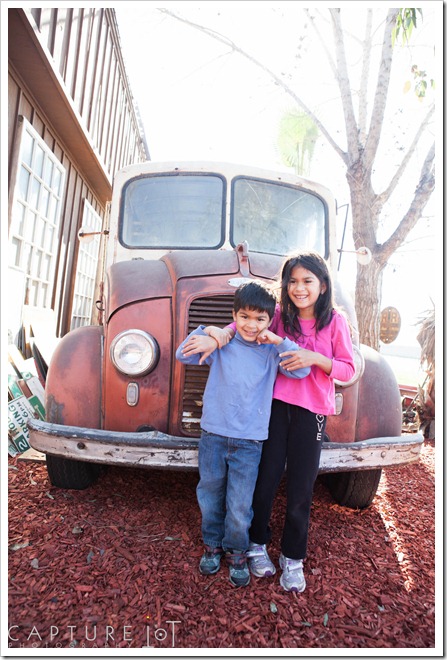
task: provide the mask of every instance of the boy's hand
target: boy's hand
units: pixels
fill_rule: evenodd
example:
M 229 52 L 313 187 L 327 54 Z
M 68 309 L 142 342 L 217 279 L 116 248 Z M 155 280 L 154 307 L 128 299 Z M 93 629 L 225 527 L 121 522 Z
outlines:
M 208 356 L 218 347 L 217 340 L 210 336 L 202 335 L 194 335 L 188 339 L 183 348 L 182 353 L 185 357 L 188 357 L 195 354 L 202 354 L 199 362 L 200 366 Z
M 265 329 L 259 333 L 256 340 L 258 344 L 271 344 L 278 345 L 285 340 L 267 329 Z

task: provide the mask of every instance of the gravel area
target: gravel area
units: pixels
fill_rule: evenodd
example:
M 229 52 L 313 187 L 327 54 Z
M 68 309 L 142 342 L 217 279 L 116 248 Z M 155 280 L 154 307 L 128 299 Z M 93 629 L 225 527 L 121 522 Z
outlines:
M 371 507 L 365 510 L 346 509 L 334 503 L 320 478 L 317 482 L 312 511 L 308 558 L 304 564 L 308 587 L 303 594 L 284 593 L 279 584 L 279 572 L 271 579 L 252 578 L 249 587 L 236 589 L 229 583 L 226 565 L 212 578 L 199 575 L 197 568 L 202 551 L 199 512 L 195 495 L 198 473 L 110 468 L 102 474 L 96 485 L 85 491 L 68 491 L 51 487 L 44 464 L 9 458 L 9 619 L 11 648 L 74 648 L 129 648 L 155 647 L 181 654 L 180 649 L 259 649 L 259 656 L 275 649 L 339 648 L 352 649 L 434 649 L 441 641 L 435 638 L 435 441 L 426 439 L 418 464 L 383 471 L 378 493 Z M 272 521 L 274 538 L 269 552 L 276 563 L 279 555 L 278 538 L 286 499 L 282 483 L 275 503 Z

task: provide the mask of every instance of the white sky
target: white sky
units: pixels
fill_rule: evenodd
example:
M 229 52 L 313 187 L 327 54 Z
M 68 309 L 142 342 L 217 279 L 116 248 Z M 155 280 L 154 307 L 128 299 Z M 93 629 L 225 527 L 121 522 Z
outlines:
M 124 60 L 130 83 L 142 120 L 152 160 L 222 160 L 284 170 L 275 147 L 278 125 L 283 112 L 293 106 L 293 101 L 256 66 L 209 36 L 161 12 L 162 7 L 231 38 L 239 46 L 278 73 L 284 72 L 286 81 L 312 102 L 337 137 L 337 121 L 342 121 L 333 78 L 324 75 L 324 56 L 315 37 L 304 27 L 301 2 L 249 2 L 229 0 L 218 2 L 117 2 L 115 6 Z M 416 344 L 414 324 L 422 313 L 431 307 L 430 299 L 440 298 L 434 287 L 436 277 L 419 277 L 415 263 L 423 270 L 432 268 L 435 257 L 434 219 L 421 221 L 414 235 L 415 240 L 394 255 L 385 273 L 382 307 L 393 305 L 401 311 L 403 326 L 397 342 Z M 415 57 L 420 68 L 425 67 L 441 86 L 442 72 L 433 53 L 437 25 L 442 30 L 442 2 L 423 2 L 424 20 L 413 35 L 412 46 L 401 63 L 403 69 L 395 86 L 395 113 L 387 126 L 393 133 L 393 140 L 408 145 L 411 123 L 425 114 L 425 108 L 412 94 L 402 95 L 402 81 Z M 311 175 L 333 190 L 340 205 L 350 201 L 343 165 L 327 142 L 319 141 Z M 350 2 L 344 15 L 343 2 L 332 5 L 342 8 L 342 16 L 348 16 L 353 36 L 363 30 L 362 9 Z M 378 190 L 380 175 L 393 160 L 392 150 L 379 161 L 376 175 Z M 350 281 L 353 276 L 349 264 L 353 256 L 344 254 L 342 271 Z M 406 199 L 401 208 L 390 210 L 390 217 L 400 218 L 405 210 Z M 358 57 L 352 40 L 352 50 L 348 50 L 348 60 Z M 408 118 L 408 125 L 392 125 L 403 117 Z M 301 44 L 303 57 L 296 58 L 297 44 Z M 368 7 L 390 6 L 386 3 L 373 2 Z M 414 190 L 415 180 L 409 179 L 408 190 Z M 429 213 L 433 215 L 436 204 L 430 203 Z M 421 146 L 421 154 L 426 152 L 426 139 Z M 326 8 L 330 3 L 318 2 L 318 7 Z M 442 52 L 442 41 L 438 40 L 438 47 Z M 349 247 L 350 235 L 344 247 Z

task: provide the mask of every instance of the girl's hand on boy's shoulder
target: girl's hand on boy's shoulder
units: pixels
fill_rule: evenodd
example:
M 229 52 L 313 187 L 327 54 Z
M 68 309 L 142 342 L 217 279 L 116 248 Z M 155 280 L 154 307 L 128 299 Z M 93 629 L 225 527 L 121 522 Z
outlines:
M 216 341 L 213 337 L 206 335 L 192 335 L 185 343 L 182 350 L 182 353 L 186 358 L 196 354 L 202 354 L 198 364 L 202 365 L 205 360 L 217 347 Z
M 230 328 L 221 328 L 214 326 L 207 326 L 204 331 L 217 342 L 218 348 L 221 348 L 229 343 L 229 342 L 234 336 L 234 331 Z

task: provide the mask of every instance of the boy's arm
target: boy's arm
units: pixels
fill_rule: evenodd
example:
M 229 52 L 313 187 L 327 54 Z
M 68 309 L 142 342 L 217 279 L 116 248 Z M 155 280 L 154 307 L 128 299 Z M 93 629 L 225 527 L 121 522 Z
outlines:
M 217 346 L 216 341 L 207 334 L 205 326 L 202 325 L 190 333 L 177 349 L 175 357 L 176 359 L 185 364 L 197 364 L 201 365 L 208 360 L 209 356 Z M 207 351 L 206 342 L 211 343 L 212 349 Z

